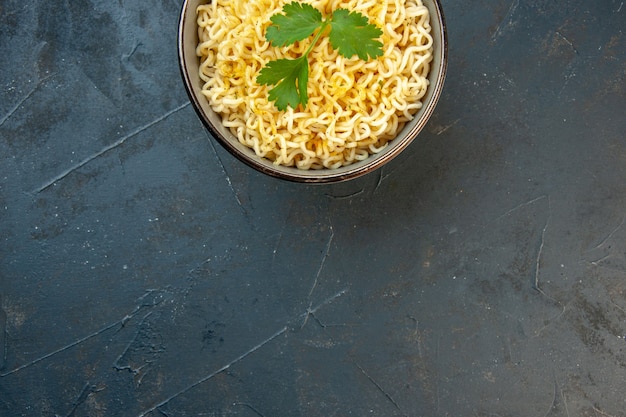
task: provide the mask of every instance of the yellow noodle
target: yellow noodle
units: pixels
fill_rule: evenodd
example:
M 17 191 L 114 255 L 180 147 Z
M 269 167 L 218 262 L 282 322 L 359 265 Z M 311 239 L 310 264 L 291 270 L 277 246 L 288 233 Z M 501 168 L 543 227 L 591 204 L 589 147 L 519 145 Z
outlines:
M 357 57 L 345 58 L 331 47 L 327 37 L 323 37 L 309 54 L 308 105 L 279 112 L 268 98 L 268 92 L 273 86 L 258 85 L 256 78 L 263 67 L 269 61 L 282 58 L 296 58 L 306 51 L 313 37 L 286 47 L 276 48 L 269 44 L 264 37 L 272 15 L 282 12 L 283 6 L 293 0 L 212 0 L 209 4 L 198 6 L 197 13 L 200 40 L 196 51 L 201 60 L 200 77 L 203 83 L 202 91 L 214 111 L 220 114 L 224 123 L 241 143 L 253 149 L 257 155 L 272 160 L 275 164 L 307 169 L 336 168 L 354 163 L 382 150 L 422 106 L 421 101 L 427 90 L 433 48 L 428 10 L 420 0 L 311 0 L 307 2 L 327 16 L 339 7 L 362 13 L 382 30 L 383 56 L 366 62 Z

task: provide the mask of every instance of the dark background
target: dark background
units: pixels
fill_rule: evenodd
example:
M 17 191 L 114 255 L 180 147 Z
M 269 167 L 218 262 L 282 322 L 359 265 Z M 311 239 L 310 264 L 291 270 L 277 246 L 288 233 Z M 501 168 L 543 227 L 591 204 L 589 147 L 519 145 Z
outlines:
M 225 152 L 202 127 L 184 91 L 177 63 L 176 38 L 180 1 L 34 1 L 0 0 L 0 416 L 578 416 L 626 416 L 626 46 L 626 6 L 622 0 L 442 1 L 448 24 L 450 62 L 444 93 L 432 118 L 418 139 L 399 157 L 380 170 L 348 183 L 320 186 L 289 183 L 256 173 Z

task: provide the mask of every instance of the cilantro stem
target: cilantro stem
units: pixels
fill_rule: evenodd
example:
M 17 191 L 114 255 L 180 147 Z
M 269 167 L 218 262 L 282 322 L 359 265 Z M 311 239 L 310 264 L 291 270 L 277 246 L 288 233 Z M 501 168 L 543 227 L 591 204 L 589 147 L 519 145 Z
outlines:
M 294 108 L 299 104 L 306 106 L 308 100 L 307 87 L 309 72 L 308 56 L 323 34 L 330 31 L 329 38 L 330 45 L 346 58 L 356 55 L 365 60 L 383 55 L 382 44 L 375 39 L 383 34 L 380 29 L 369 23 L 367 17 L 357 12 L 352 12 L 342 8 L 337 9 L 324 19 L 319 10 L 307 3 L 301 3 L 295 0 L 283 7 L 284 14 L 275 14 L 269 20 L 273 23 L 266 30 L 266 40 L 280 47 L 290 45 L 297 41 L 301 41 L 315 34 L 313 39 L 303 54 L 295 59 L 283 58 L 268 62 L 261 70 L 256 80 L 259 84 L 275 86 L 269 90 L 269 101 L 275 101 L 278 110 L 285 110 L 288 105 Z
M 307 49 L 304 54 L 304 56 L 308 56 L 308 55 L 313 48 L 317 43 L 323 32 L 329 25 L 329 20 L 325 19 L 321 24 L 319 29 L 316 34 L 313 40 Z

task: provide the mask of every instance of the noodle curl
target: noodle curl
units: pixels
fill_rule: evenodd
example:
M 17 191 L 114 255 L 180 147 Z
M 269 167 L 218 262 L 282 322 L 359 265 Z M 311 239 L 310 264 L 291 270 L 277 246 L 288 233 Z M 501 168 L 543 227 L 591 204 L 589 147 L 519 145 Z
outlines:
M 256 77 L 268 61 L 284 58 L 295 59 L 307 50 L 312 39 L 307 39 L 285 47 L 275 47 L 265 40 L 265 33 L 273 15 L 282 12 L 283 6 L 292 0 L 213 0 L 197 8 L 199 42 L 196 52 L 200 59 L 200 77 L 203 83 L 202 91 L 212 108 L 241 143 L 254 150 L 257 155 L 272 160 L 276 165 L 294 166 L 300 169 L 333 169 L 356 162 L 382 150 L 422 106 L 421 100 L 426 93 L 433 48 L 429 12 L 420 0 L 313 0 L 307 2 L 327 16 L 340 7 L 359 12 L 382 30 L 383 55 L 366 62 L 357 57 L 345 58 L 332 48 L 326 36 L 309 53 L 308 103 L 304 109 L 301 105 L 279 112 L 268 99 L 269 86 L 257 84 Z

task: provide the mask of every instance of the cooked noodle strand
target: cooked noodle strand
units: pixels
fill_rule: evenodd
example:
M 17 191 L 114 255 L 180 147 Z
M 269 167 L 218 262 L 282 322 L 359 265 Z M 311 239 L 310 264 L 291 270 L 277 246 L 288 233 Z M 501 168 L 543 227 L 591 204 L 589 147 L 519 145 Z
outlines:
M 268 99 L 269 86 L 259 85 L 255 79 L 265 64 L 272 60 L 284 58 L 295 59 L 308 48 L 312 39 L 307 39 L 290 46 L 278 48 L 272 46 L 264 37 L 271 16 L 282 11 L 283 6 L 292 0 L 212 0 L 209 4 L 201 5 L 196 9 L 200 41 L 196 49 L 201 61 L 200 76 L 203 83 L 202 90 L 213 110 L 221 115 L 223 122 L 241 143 L 251 148 L 258 156 L 268 158 L 276 164 L 306 169 L 336 168 L 356 162 L 384 149 L 387 144 L 421 107 L 421 100 L 426 93 L 433 48 L 428 9 L 418 0 L 314 0 L 308 2 L 327 16 L 339 7 L 359 12 L 383 30 L 384 56 L 365 62 L 356 57 L 346 58 L 338 54 L 324 36 L 313 48 L 308 57 L 309 63 L 308 104 L 279 112 Z

